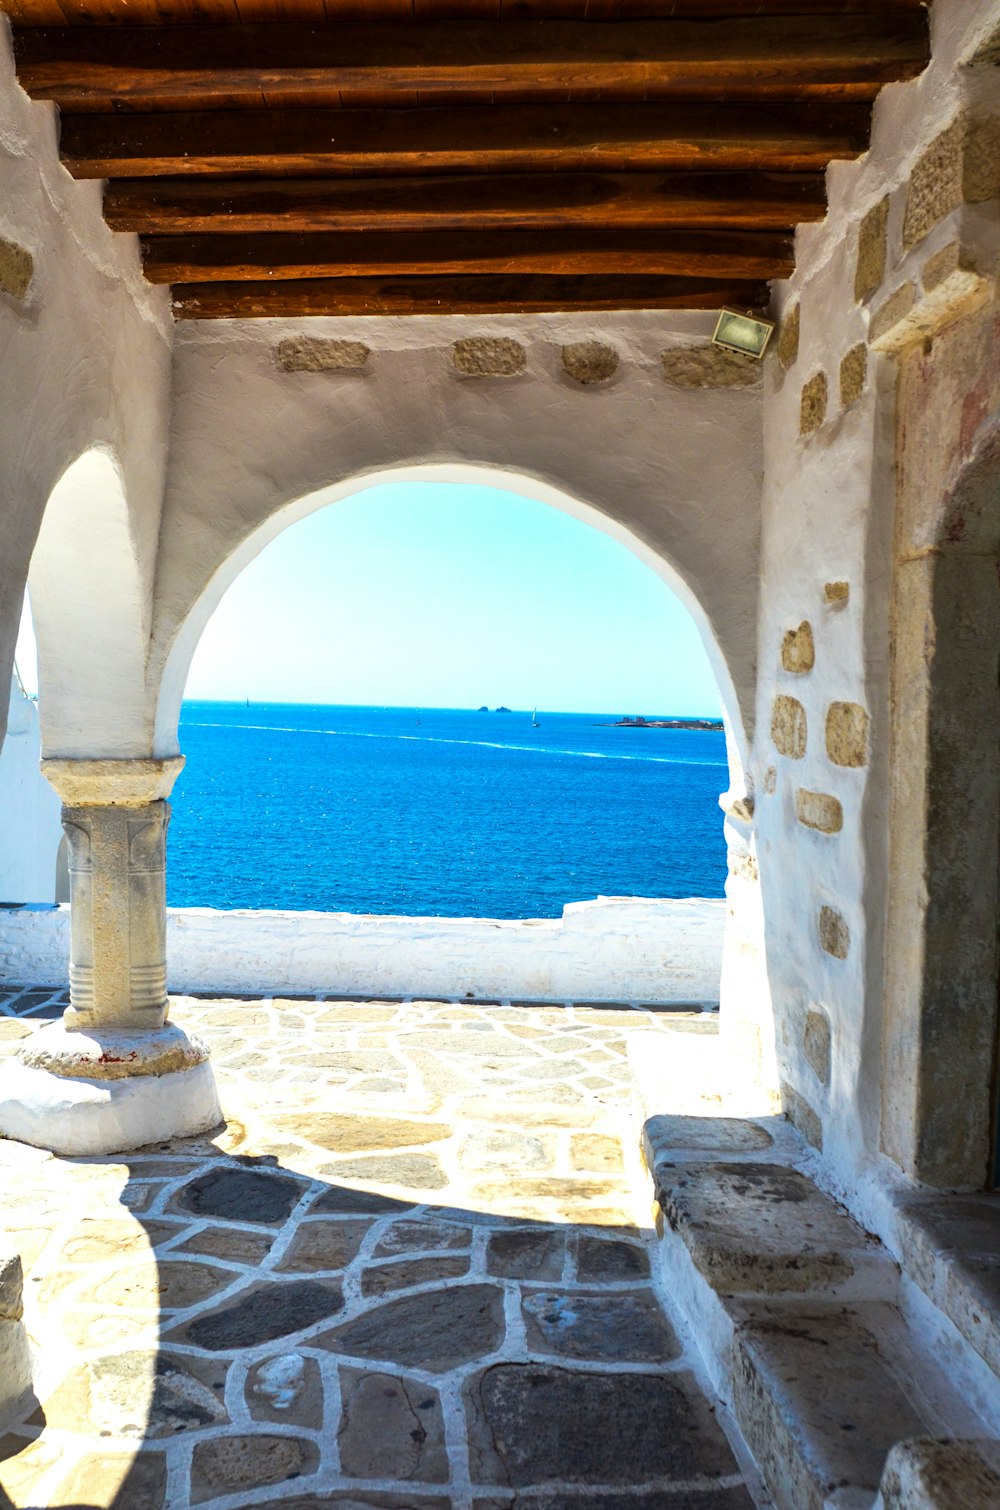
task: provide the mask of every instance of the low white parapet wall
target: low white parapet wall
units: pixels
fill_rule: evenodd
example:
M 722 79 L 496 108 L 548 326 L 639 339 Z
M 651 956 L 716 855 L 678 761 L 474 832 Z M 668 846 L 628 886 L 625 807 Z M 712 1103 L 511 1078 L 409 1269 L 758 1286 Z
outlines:
M 172 909 L 168 911 L 168 971 L 172 992 L 209 991 L 245 994 L 312 994 L 616 1001 L 663 1003 L 718 1001 L 726 903 L 707 899 L 657 900 L 600 898 L 567 906 L 561 919 L 502 920 L 279 911 Z M 66 980 L 69 945 L 69 908 L 0 910 L 0 980 L 7 983 L 58 983 Z

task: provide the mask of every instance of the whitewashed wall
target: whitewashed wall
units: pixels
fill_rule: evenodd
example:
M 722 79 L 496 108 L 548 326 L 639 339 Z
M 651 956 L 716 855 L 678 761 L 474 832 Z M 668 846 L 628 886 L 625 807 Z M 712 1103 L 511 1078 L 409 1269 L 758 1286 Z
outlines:
M 40 735 L 37 709 L 33 701 L 26 696 L 16 675 L 12 679 L 6 737 L 0 749 L 0 902 L 52 902 L 56 895 L 56 861 L 62 835 L 59 798 L 39 771 Z
M 725 903 L 701 899 L 662 901 L 603 898 L 566 906 L 562 919 L 505 921 L 318 913 L 171 909 L 168 915 L 168 964 L 170 990 L 264 994 L 329 992 L 337 994 L 654 1002 L 718 1002 Z M 69 944 L 69 911 L 65 907 L 44 911 L 0 911 L 0 979 L 7 982 L 57 984 L 66 979 Z

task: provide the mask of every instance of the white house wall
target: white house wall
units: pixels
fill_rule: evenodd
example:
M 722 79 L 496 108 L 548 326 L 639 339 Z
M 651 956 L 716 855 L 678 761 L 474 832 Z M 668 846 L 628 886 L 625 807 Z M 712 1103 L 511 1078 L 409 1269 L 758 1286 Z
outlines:
M 75 182 L 58 163 L 56 107 L 31 103 L 15 82 L 8 20 L 0 15 L 0 495 L 0 686 L 7 687 L 29 562 L 46 502 L 57 481 L 77 459 L 95 448 L 113 458 L 123 480 L 130 530 L 129 553 L 139 566 L 149 607 L 165 463 L 172 329 L 167 292 L 143 282 L 136 238 L 112 234 L 101 217 L 102 184 Z M 43 713 L 49 753 L 69 753 L 72 744 L 87 741 L 93 754 L 102 731 L 86 724 L 85 689 L 78 688 L 72 708 L 53 698 Z M 84 561 L 76 555 L 62 569 L 85 579 L 92 611 L 99 614 L 102 593 L 113 580 L 115 564 L 97 549 Z M 73 634 L 71 622 L 60 622 L 50 632 L 65 639 Z M 6 698 L 0 700 L 0 735 L 7 716 Z M 40 642 L 50 629 L 35 616 Z M 134 753 L 112 747 L 103 753 Z
M 40 734 L 37 706 L 25 694 L 16 675 L 11 684 L 6 736 L 0 749 L 0 902 L 52 903 L 56 897 L 56 862 L 62 836 L 59 799 L 39 770 Z

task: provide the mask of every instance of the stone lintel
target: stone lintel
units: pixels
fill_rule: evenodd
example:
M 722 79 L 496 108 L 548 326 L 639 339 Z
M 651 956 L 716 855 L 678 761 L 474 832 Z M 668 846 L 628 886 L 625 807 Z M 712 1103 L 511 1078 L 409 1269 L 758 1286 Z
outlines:
M 184 757 L 179 755 L 162 759 L 48 758 L 41 761 L 41 771 L 66 806 L 76 808 L 121 806 L 140 807 L 165 799 L 169 794 L 184 764 Z

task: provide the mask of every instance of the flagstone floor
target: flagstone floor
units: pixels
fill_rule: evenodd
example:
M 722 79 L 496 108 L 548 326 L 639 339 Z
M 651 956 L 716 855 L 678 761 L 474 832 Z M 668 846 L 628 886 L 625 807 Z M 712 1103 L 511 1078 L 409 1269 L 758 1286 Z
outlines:
M 670 1299 L 654 1266 L 650 1187 L 639 1166 L 625 1049 L 629 1035 L 714 1029 L 711 1016 L 575 1005 L 200 999 L 175 1000 L 171 1018 L 209 1042 L 228 1123 L 215 1134 L 109 1159 L 66 1159 L 0 1141 L 0 1226 L 12 1229 L 25 1264 L 25 1318 L 37 1356 L 35 1413 L 0 1437 L 0 1506 L 119 1507 L 123 1510 L 237 1510 L 260 1504 L 319 1510 L 751 1510 L 753 1503 L 714 1409 L 697 1382 L 696 1356 L 670 1323 Z M 0 1053 L 61 1011 L 64 998 L 44 989 L 0 994 Z

